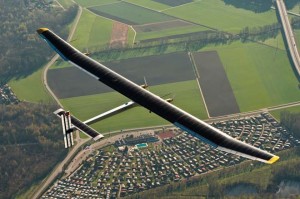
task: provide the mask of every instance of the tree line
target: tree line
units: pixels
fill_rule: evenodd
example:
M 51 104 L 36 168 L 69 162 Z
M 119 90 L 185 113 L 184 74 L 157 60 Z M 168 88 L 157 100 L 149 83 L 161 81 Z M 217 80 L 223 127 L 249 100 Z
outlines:
M 176 39 L 174 36 L 155 39 L 138 43 L 133 46 L 129 46 L 121 48 L 117 48 L 113 49 L 108 48 L 104 50 L 94 49 L 93 57 L 103 62 L 122 59 L 131 57 L 147 55 L 150 51 L 153 55 L 158 54 L 162 54 L 168 52 L 187 51 L 185 52 L 197 51 L 206 46 L 210 44 L 219 45 L 229 44 L 235 41 L 248 42 L 262 42 L 270 38 L 274 38 L 280 33 L 281 26 L 278 22 L 273 24 L 267 25 L 259 27 L 254 27 L 252 28 L 246 27 L 237 34 L 231 34 L 226 32 L 218 31 L 202 31 L 197 33 L 180 35 Z

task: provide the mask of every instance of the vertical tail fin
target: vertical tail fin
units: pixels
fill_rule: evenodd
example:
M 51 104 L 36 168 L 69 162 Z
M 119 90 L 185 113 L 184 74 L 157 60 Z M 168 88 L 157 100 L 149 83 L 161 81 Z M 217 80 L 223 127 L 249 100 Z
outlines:
M 86 124 L 75 117 L 71 115 L 69 111 L 66 111 L 60 108 L 53 113 L 57 115 L 57 116 L 61 118 L 61 120 L 63 131 L 64 140 L 65 148 L 68 148 L 73 146 L 74 145 L 74 141 L 73 134 L 74 130 L 77 129 L 81 131 L 94 139 L 95 141 L 104 137 L 103 135 L 97 132 L 97 131 L 90 127 Z
M 63 132 L 65 148 L 68 148 L 73 146 L 74 145 L 73 134 L 74 129 L 71 122 L 71 117 L 70 112 L 66 111 L 59 115 L 61 117 Z

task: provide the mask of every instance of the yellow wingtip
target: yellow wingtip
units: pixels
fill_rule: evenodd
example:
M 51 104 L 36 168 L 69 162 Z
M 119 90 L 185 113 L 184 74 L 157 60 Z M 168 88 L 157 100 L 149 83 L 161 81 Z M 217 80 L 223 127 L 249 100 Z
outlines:
M 272 164 L 279 160 L 279 156 L 274 155 L 276 156 L 272 157 L 269 161 L 267 161 L 268 164 Z
M 50 30 L 47 28 L 40 28 L 37 30 L 38 34 L 40 34 L 44 32 Z

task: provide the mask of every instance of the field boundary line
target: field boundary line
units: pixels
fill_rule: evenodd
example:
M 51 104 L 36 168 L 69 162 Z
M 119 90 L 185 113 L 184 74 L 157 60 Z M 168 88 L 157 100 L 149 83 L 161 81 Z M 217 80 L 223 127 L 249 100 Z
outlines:
M 100 17 L 111 21 L 116 22 L 122 23 L 128 25 L 130 25 L 125 23 L 109 18 L 98 14 L 97 14 L 93 12 L 87 8 L 84 8 L 85 10 L 98 17 Z
M 167 10 L 169 10 L 180 7 L 190 4 L 191 4 L 202 1 L 203 0 L 196 0 L 198 1 L 194 1 L 187 3 L 172 7 L 167 8 L 162 10 L 159 10 L 159 12 L 163 12 Z
M 164 24 L 162 23 L 176 22 L 180 21 L 186 23 L 187 23 L 191 25 L 196 25 L 191 23 L 192 22 L 185 21 L 179 18 L 174 18 L 174 20 L 164 21 L 156 22 L 148 23 L 139 25 L 135 25 L 133 26 L 141 27 L 151 25 Z
M 83 7 L 87 9 L 90 8 L 96 7 L 100 6 L 98 7 L 103 6 L 115 4 L 123 2 L 121 1 L 117 1 L 115 2 L 104 4 L 99 4 L 86 7 Z
M 160 11 L 159 10 L 155 10 L 151 8 L 141 5 L 126 1 L 127 0 L 121 0 L 121 2 L 123 2 L 134 5 L 140 7 L 150 10 L 155 12 L 160 13 Z
M 123 3 L 131 4 L 131 5 L 139 7 L 150 10 L 151 11 L 162 14 L 169 17 L 173 18 L 173 20 L 163 21 L 166 22 L 171 21 L 180 20 L 184 22 L 189 23 L 192 25 L 201 26 L 209 29 L 214 31 L 223 32 L 213 27 L 208 26 L 203 24 L 201 24 L 187 20 L 174 16 L 170 15 L 166 13 L 163 13 L 159 11 L 143 6 L 130 2 L 129 2 L 122 0 L 119 2 L 109 3 L 111 4 L 125 2 Z M 103 16 L 95 13 L 88 9 L 89 8 L 94 7 L 96 6 L 90 6 L 92 7 L 87 7 L 83 8 L 85 9 L 97 16 L 114 21 L 118 21 L 110 18 L 108 18 Z M 151 23 L 146 23 L 148 24 L 140 24 L 142 25 L 146 25 Z M 199 0 L 195 2 L 202 1 L 200 0 Z M 110 4 L 105 4 L 105 5 L 109 5 Z M 192 2 L 190 3 L 195 3 L 193 2 Z M 123 22 L 122 22 L 120 23 L 125 23 Z M 128 24 L 126 25 L 131 25 L 129 24 Z M 185 3 L 184 5 L 186 5 Z M 119 20 L 118 22 L 120 22 Z
M 199 80 L 200 78 L 199 72 L 198 72 L 196 64 L 192 53 L 190 52 L 188 52 L 188 55 L 190 59 L 195 75 L 196 79 L 199 89 L 201 95 L 206 111 L 208 118 L 211 118 L 207 107 L 203 93 L 201 87 Z
M 128 26 L 134 31 L 134 35 L 132 43 L 132 48 L 134 45 L 137 33 L 135 29 L 134 29 L 132 25 Z
M 287 108 L 298 106 L 300 105 L 300 101 L 295 101 L 297 102 L 292 102 L 284 104 L 273 106 L 265 108 L 269 111 L 273 111 Z

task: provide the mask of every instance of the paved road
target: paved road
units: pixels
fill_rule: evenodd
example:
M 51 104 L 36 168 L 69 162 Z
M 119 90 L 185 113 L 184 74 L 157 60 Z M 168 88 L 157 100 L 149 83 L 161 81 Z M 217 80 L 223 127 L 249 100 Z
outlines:
M 218 117 L 210 118 L 204 121 L 209 123 L 212 122 L 217 122 L 219 121 L 232 119 L 236 118 L 245 117 L 257 114 L 261 114 L 260 113 L 273 111 L 288 108 L 298 106 L 300 106 L 300 101 L 296 101 L 298 102 L 293 102 L 285 104 L 269 107 L 253 111 L 246 112 L 234 114 L 223 116 Z
M 56 53 L 55 56 L 48 62 L 44 68 L 43 75 L 43 82 L 45 87 L 50 94 L 60 107 L 63 107 L 59 100 L 54 93 L 53 93 L 48 84 L 47 77 L 47 73 L 49 69 L 59 57 L 58 53 L 57 55 Z M 75 20 L 74 24 L 71 30 L 67 39 L 67 41 L 70 41 L 72 38 L 74 34 L 80 18 L 82 13 L 82 8 L 83 7 L 79 6 L 79 9 L 77 14 Z
M 297 47 L 295 39 L 291 25 L 289 20 L 287 11 L 283 0 L 276 0 L 277 9 L 279 14 L 284 31 L 285 35 L 285 38 L 287 42 L 289 50 L 289 52 L 293 61 L 293 62 L 298 74 L 299 77 L 300 75 L 300 58 Z
M 89 140 L 79 140 L 79 141 L 72 149 L 68 154 L 67 156 L 55 169 L 41 184 L 37 189 L 33 197 L 34 199 L 39 198 L 39 197 L 45 190 L 49 185 L 55 179 L 57 175 L 63 171 L 63 169 L 64 165 L 68 162 L 70 158 L 72 158 L 74 154 L 77 150 L 80 147 L 86 142 Z M 63 107 L 56 96 L 55 95 L 50 88 L 47 82 L 47 72 L 50 66 L 58 59 L 59 55 L 57 53 L 46 65 L 43 74 L 43 81 L 46 88 L 61 108 L 62 107 Z M 82 9 L 79 5 L 79 9 L 73 26 L 67 39 L 69 41 L 73 36 L 77 26 L 82 13 Z M 79 137 L 79 135 L 76 136 Z

